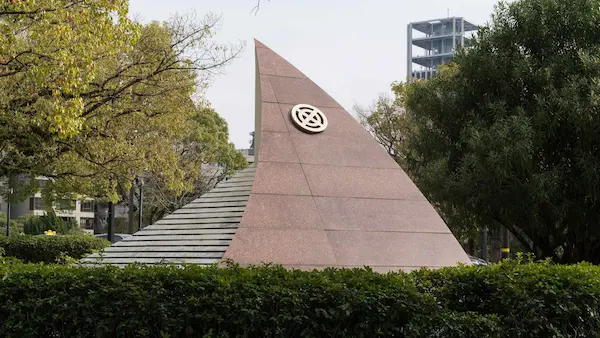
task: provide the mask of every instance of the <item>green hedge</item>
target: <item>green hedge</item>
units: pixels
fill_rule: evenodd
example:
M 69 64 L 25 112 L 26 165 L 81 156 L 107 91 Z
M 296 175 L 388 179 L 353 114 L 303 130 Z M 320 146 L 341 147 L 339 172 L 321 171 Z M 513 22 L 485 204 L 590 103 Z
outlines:
M 51 230 L 55 231 L 59 234 L 72 234 L 83 233 L 77 222 L 72 219 L 66 221 L 53 213 L 49 213 L 41 216 L 30 216 L 23 219 L 23 233 L 30 235 L 34 235 L 43 234 L 46 230 Z
M 54 263 L 66 256 L 79 259 L 95 251 L 100 250 L 110 245 L 110 242 L 103 239 L 83 235 L 79 236 L 43 236 L 16 235 L 7 237 L 0 237 L 0 246 L 4 251 L 4 255 L 17 258 L 26 262 L 39 262 Z
M 411 337 L 468 337 L 600 337 L 599 313 L 600 268 L 588 265 L 558 266 L 531 263 L 523 265 L 511 262 L 484 268 L 468 267 L 416 272 L 411 274 L 396 273 L 384 275 L 361 269 L 315 271 L 311 272 L 289 271 L 279 267 L 239 268 L 157 266 L 147 267 L 131 266 L 126 268 L 7 263 L 0 265 L 0 336 L 15 337 Z
M 497 316 L 505 337 L 600 337 L 600 267 L 589 264 L 565 265 L 554 265 L 547 262 L 520 264 L 515 261 L 492 265 L 488 268 L 456 268 L 436 270 L 423 270 L 413 273 L 419 292 L 435 296 L 442 308 L 458 313 L 471 312 Z

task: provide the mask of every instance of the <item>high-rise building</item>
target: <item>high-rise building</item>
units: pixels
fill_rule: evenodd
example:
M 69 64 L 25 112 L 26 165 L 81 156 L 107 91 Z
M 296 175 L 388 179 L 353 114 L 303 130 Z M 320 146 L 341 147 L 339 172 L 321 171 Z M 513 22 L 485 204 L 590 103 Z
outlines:
M 467 21 L 461 17 L 449 17 L 447 18 L 417 22 L 409 23 L 407 29 L 407 72 L 408 82 L 413 82 L 414 79 L 427 79 L 435 74 L 439 65 L 448 62 L 453 56 L 455 51 L 461 47 L 467 47 L 472 43 L 473 34 L 479 27 Z M 418 66 L 413 68 L 414 64 Z

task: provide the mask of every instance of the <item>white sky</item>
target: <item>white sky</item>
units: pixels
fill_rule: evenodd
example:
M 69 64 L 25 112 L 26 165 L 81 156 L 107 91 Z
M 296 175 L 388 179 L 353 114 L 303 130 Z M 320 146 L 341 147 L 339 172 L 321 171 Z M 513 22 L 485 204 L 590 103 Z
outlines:
M 409 22 L 446 17 L 448 8 L 451 16 L 461 16 L 475 24 L 484 24 L 489 21 L 496 0 L 270 0 L 262 0 L 258 15 L 250 14 L 257 0 L 130 0 L 130 13 L 144 22 L 167 19 L 173 14 L 194 11 L 201 17 L 209 11 L 223 16 L 222 25 L 216 38 L 222 43 L 246 41 L 247 47 L 243 55 L 223 70 L 223 74 L 216 78 L 207 95 L 216 111 L 228 121 L 230 138 L 237 148 L 247 148 L 254 125 L 254 59 L 253 38 L 258 39 L 292 63 L 331 95 L 351 114 L 354 104 L 369 105 L 379 93 L 390 92 L 390 85 L 393 81 L 404 80 L 406 76 L 406 27 Z

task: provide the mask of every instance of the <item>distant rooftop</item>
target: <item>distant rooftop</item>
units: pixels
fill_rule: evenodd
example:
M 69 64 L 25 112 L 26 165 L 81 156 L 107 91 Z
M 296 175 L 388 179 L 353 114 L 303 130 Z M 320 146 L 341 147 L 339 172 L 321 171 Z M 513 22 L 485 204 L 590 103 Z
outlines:
M 459 20 L 464 19 L 461 17 L 449 17 L 445 18 L 415 22 L 411 23 L 413 29 L 421 32 L 426 34 L 430 32 L 432 25 L 443 23 L 451 23 L 455 20 Z M 465 31 L 473 31 L 478 29 L 478 26 L 465 20 L 464 25 Z

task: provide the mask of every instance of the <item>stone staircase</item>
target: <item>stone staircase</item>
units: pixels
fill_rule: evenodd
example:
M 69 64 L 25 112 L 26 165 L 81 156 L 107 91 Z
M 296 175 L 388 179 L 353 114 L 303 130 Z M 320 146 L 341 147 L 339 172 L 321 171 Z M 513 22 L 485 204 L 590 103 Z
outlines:
M 83 259 L 82 263 L 97 263 L 121 266 L 136 262 L 146 264 L 171 263 L 186 263 L 204 265 L 216 263 L 221 260 L 236 232 L 247 204 L 254 179 L 256 168 L 250 167 L 239 172 L 229 179 L 217 184 L 215 188 L 178 210 L 127 238 L 107 248 L 102 252 L 93 254 Z

